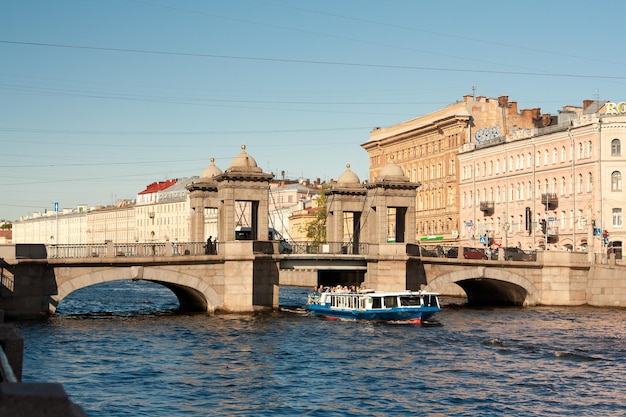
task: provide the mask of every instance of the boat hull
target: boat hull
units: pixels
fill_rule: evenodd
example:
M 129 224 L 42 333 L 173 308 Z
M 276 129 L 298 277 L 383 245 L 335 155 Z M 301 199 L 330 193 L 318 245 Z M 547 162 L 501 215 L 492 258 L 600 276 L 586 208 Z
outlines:
M 437 312 L 441 310 L 437 308 L 428 308 L 419 310 L 413 309 L 402 309 L 402 308 L 378 311 L 366 311 L 343 309 L 332 309 L 325 306 L 315 305 L 307 305 L 307 311 L 313 315 L 333 320 L 349 320 L 362 321 L 389 322 L 393 321 L 414 323 L 419 324 L 423 320 L 427 320 Z

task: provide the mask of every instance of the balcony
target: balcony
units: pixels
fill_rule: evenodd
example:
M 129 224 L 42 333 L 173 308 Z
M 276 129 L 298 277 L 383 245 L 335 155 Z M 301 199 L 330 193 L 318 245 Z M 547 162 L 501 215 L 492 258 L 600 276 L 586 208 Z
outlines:
M 489 216 L 493 214 L 494 212 L 494 202 L 492 201 L 482 201 L 479 206 L 479 210 L 483 212 L 485 216 Z
M 541 201 L 542 205 L 547 209 L 545 210 L 553 210 L 557 208 L 558 206 L 558 198 L 556 193 L 543 193 L 541 196 Z
M 558 227 L 551 227 L 547 229 L 546 238 L 547 243 L 555 243 L 559 241 Z

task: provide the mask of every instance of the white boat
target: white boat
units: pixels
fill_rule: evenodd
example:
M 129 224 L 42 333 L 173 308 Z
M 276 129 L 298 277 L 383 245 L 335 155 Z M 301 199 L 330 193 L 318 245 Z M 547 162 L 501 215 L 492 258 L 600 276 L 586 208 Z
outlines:
M 327 318 L 333 320 L 354 320 L 406 322 L 419 324 L 441 310 L 437 293 L 420 291 L 384 292 L 377 292 L 370 290 L 364 290 L 355 292 L 329 291 L 316 292 L 309 295 L 306 307 L 307 311 L 313 315 Z

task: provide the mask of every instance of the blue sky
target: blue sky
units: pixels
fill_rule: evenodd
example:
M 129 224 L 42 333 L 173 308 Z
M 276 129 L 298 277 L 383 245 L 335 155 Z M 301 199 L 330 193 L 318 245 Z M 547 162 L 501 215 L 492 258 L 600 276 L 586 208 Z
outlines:
M 0 2 L 0 146 L 0 219 L 14 220 L 37 211 L 52 210 L 54 200 L 64 208 L 110 204 L 119 198 L 132 198 L 151 182 L 200 174 L 214 156 L 220 169 L 225 170 L 244 144 L 263 170 L 292 178 L 338 178 L 348 162 L 362 180 L 368 177 L 368 154 L 359 146 L 368 140 L 372 127 L 391 125 L 431 112 L 473 93 L 489 97 L 506 95 L 521 108 L 539 108 L 554 115 L 564 105 L 581 105 L 584 99 L 626 101 L 626 49 L 623 42 L 624 2 L 594 3 L 576 0 L 565 2 L 526 1 L 516 2 L 319 0 L 315 1 L 260 0 L 78 0 L 38 1 L 24 0 Z

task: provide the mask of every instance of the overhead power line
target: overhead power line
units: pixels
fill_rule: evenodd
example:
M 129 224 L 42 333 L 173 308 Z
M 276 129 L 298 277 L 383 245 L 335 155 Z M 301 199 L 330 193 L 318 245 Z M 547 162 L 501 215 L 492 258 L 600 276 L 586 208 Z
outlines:
M 357 67 L 391 69 L 403 70 L 436 71 L 511 75 L 581 78 L 586 79 L 603 79 L 626 80 L 626 76 L 593 75 L 579 74 L 554 73 L 519 71 L 504 71 L 480 69 L 467 69 L 436 67 L 360 63 L 314 60 L 304 60 L 281 58 L 257 57 L 199 53 L 121 48 L 100 47 L 90 46 L 18 41 L 0 40 L 0 43 L 16 45 L 55 48 L 100 51 L 130 53 L 156 55 L 162 55 L 205 58 L 239 60 L 273 62 L 300 64 Z

